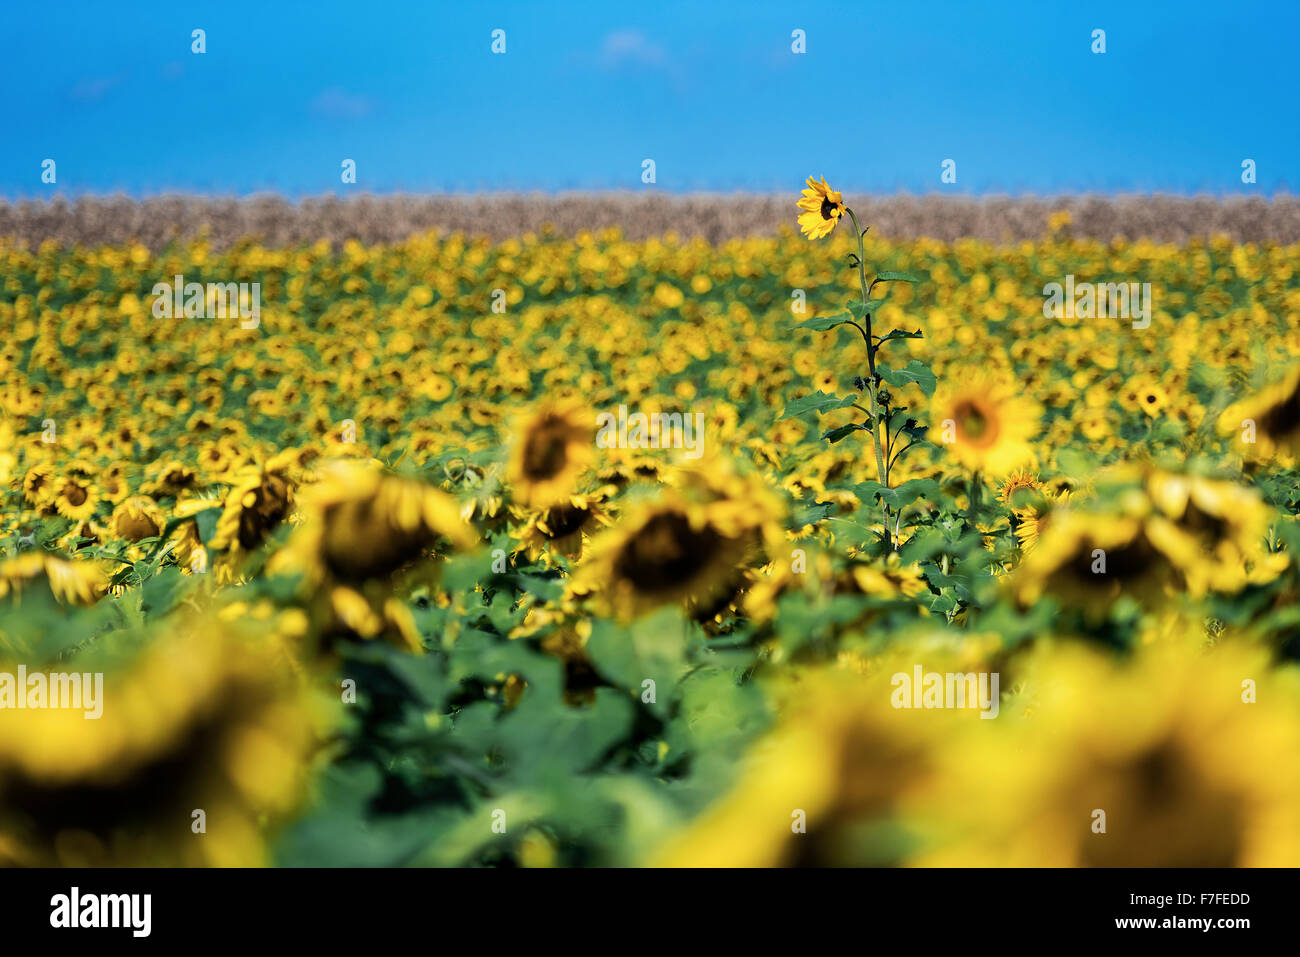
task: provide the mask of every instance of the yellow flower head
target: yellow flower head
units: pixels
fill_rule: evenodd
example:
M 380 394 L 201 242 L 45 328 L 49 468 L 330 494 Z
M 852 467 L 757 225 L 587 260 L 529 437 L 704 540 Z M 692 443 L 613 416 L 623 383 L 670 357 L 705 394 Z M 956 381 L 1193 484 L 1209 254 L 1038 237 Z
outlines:
M 811 239 L 820 239 L 831 233 L 846 210 L 841 193 L 830 188 L 824 177 L 819 182 L 810 177 L 797 205 L 802 212 L 797 216 L 801 232 Z

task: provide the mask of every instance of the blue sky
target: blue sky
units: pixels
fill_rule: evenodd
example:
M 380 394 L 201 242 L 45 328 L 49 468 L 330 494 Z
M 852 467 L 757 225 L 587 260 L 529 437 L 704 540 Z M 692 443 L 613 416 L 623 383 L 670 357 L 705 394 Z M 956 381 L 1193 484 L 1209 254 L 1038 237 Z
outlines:
M 1300 187 L 1300 2 L 1207 2 L 766 2 L 755 0 L 506 3 L 496 2 L 90 2 L 8 4 L 0 28 L 0 78 L 8 95 L 0 139 L 0 196 L 11 198 L 118 192 L 147 195 L 176 191 L 233 196 L 268 191 L 294 196 L 349 192 L 625 189 L 791 192 L 812 172 L 851 192 L 1061 193 L 1070 192 L 1276 193 Z M 339 182 L 343 158 L 357 161 L 357 186 Z M 1241 184 L 1241 161 L 1256 160 L 1258 184 Z M 957 184 L 940 183 L 942 160 L 956 161 Z M 41 162 L 57 162 L 57 185 L 41 183 Z M 644 158 L 656 160 L 656 185 L 640 182 Z M 190 53 L 194 28 L 206 30 L 206 54 Z M 491 31 L 506 30 L 506 54 L 491 53 Z M 791 32 L 806 30 L 807 53 L 791 53 Z M 1091 53 L 1092 30 L 1106 30 L 1106 53 Z

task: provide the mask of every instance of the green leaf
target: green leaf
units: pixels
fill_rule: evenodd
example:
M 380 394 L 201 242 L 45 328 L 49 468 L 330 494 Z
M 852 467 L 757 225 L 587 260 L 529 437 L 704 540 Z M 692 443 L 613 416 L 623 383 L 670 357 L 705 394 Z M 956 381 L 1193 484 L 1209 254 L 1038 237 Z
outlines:
M 798 398 L 788 403 L 781 419 L 804 415 L 810 412 L 814 412 L 820 415 L 827 412 L 852 406 L 858 398 L 857 394 L 844 397 L 838 397 L 820 391 L 812 395 Z
M 921 498 L 936 499 L 940 494 L 940 488 L 938 482 L 929 478 L 909 480 L 892 489 L 882 490 L 880 495 L 891 507 L 898 509 L 912 503 Z
M 887 342 L 900 339 L 916 339 L 923 338 L 923 334 L 921 330 L 917 330 L 912 332 L 896 329 L 879 338 L 879 344 L 882 345 Z
M 912 358 L 903 369 L 896 369 L 884 366 L 877 367 L 878 374 L 889 384 L 900 388 L 908 384 L 915 384 L 919 386 L 924 394 L 928 397 L 932 395 L 937 383 L 935 375 L 924 362 Z
M 843 324 L 847 324 L 853 321 L 853 315 L 848 312 L 841 312 L 830 316 L 816 317 L 797 323 L 794 328 L 805 328 L 815 331 L 826 331 Z
M 855 431 L 870 431 L 866 426 L 856 423 L 849 423 L 851 424 L 828 430 L 820 436 L 824 440 L 829 440 L 832 444 L 836 443 L 850 434 Z
M 902 281 L 905 282 L 918 283 L 923 281 L 923 278 L 909 272 L 899 271 L 881 271 L 872 282 Z
M 215 532 L 217 522 L 222 513 L 222 507 L 218 506 L 198 512 L 194 516 L 200 541 L 206 544 L 210 542 Z

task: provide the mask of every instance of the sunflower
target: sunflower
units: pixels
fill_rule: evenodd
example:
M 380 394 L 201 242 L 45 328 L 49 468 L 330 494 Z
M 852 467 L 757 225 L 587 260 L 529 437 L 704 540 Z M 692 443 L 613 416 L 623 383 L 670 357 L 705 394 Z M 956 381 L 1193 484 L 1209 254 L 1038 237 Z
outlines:
M 899 809 L 906 797 L 930 779 L 938 746 L 974 711 L 961 709 L 911 710 L 891 707 L 893 674 L 912 674 L 916 658 L 910 654 L 897 660 L 868 662 L 862 669 L 841 668 L 812 670 L 786 688 L 777 687 L 780 716 L 771 733 L 754 745 L 742 762 L 738 779 L 730 792 L 672 838 L 650 864 L 671 867 L 859 866 L 897 863 L 906 843 L 899 840 Z M 975 726 L 995 723 L 975 720 Z
M 182 492 L 194 489 L 201 483 L 195 470 L 175 460 L 168 460 L 157 463 L 151 470 L 153 477 L 151 481 L 145 484 L 141 491 L 157 497 L 176 497 Z
M 797 219 L 802 233 L 814 240 L 822 238 L 831 233 L 846 210 L 841 193 L 830 188 L 824 177 L 818 182 L 809 176 L 801 198 L 796 204 L 801 211 Z
M 22 483 L 23 496 L 28 503 L 36 507 L 41 507 L 50 502 L 54 493 L 54 467 L 49 462 L 38 462 L 30 467 L 24 475 Z
M 170 625 L 165 640 L 156 640 L 129 662 L 73 666 L 76 670 L 105 671 L 100 718 L 87 721 L 79 709 L 29 709 L 8 711 L 0 727 L 0 863 L 30 866 L 263 866 L 269 863 L 269 828 L 299 804 L 312 755 L 328 723 L 324 700 L 273 658 L 267 642 L 227 631 L 225 625 L 212 622 L 193 626 Z M 194 809 L 203 810 L 209 837 L 191 832 Z
M 306 590 L 326 601 L 316 609 L 326 635 L 371 638 L 385 634 L 416 651 L 423 649 L 408 607 L 394 596 L 400 575 L 421 565 L 441 542 L 463 549 L 474 545 L 474 531 L 461 519 L 459 505 L 448 495 L 422 483 L 389 475 L 370 465 L 353 460 L 337 460 L 322 467 L 320 484 L 309 487 L 302 496 L 303 522 L 295 530 L 286 547 L 271 558 L 270 572 L 302 572 Z
M 852 564 L 848 570 L 856 589 L 862 594 L 880 598 L 912 597 L 929 592 L 929 587 L 916 564 L 903 564 L 897 552 L 892 552 L 885 561 Z
M 594 460 L 595 438 L 594 419 L 578 405 L 571 403 L 545 404 L 532 415 L 518 419 L 514 432 L 515 437 L 507 472 L 508 481 L 515 499 L 525 505 L 543 507 L 562 502 L 575 491 L 578 480 Z
M 680 469 L 679 486 L 668 489 L 658 499 L 635 504 L 619 523 L 595 538 L 577 578 L 580 585 L 599 593 L 606 608 L 620 618 L 637 617 L 663 605 L 683 604 L 701 621 L 721 612 L 748 582 L 747 570 L 766 562 L 766 554 L 785 542 L 779 527 L 780 505 L 759 479 L 738 475 L 719 462 L 697 469 Z
M 907 861 L 919 866 L 1114 867 L 1294 867 L 1300 864 L 1300 718 L 1294 680 L 1268 669 L 1264 650 L 1225 644 L 1204 652 L 1198 623 L 1181 643 L 1143 648 L 1130 663 L 1119 663 L 1081 645 L 1043 644 L 1035 657 L 1017 666 L 1026 693 L 1023 714 L 1013 721 L 986 722 L 945 749 L 927 788 L 909 806 L 917 819 L 930 818 L 931 846 Z M 1256 702 L 1243 703 L 1243 676 L 1255 676 L 1261 683 Z
M 1173 567 L 1149 535 L 1144 516 L 1117 511 L 1092 512 L 1064 508 L 1056 514 L 1016 570 L 1011 587 L 1022 607 L 1030 607 L 1046 593 L 1092 617 L 1102 617 L 1121 594 L 1145 604 L 1158 604 L 1171 591 L 1176 580 Z
M 228 551 L 233 555 L 249 552 L 258 547 L 266 537 L 288 514 L 293 501 L 294 484 L 288 473 L 289 462 L 284 456 L 267 462 L 264 467 L 249 466 L 240 471 L 225 499 L 223 511 L 218 520 L 211 544 L 215 551 Z
M 1009 475 L 1003 484 L 999 494 L 999 499 L 1008 506 L 1013 507 L 1017 504 L 1015 497 L 1016 493 L 1022 490 L 1041 491 L 1043 487 L 1035 472 L 1023 469 L 1017 469 Z
M 83 478 L 70 475 L 63 478 L 56 483 L 53 498 L 54 505 L 58 513 L 64 517 L 79 521 L 83 521 L 92 517 L 99 503 L 99 494 L 94 484 Z
M 1009 380 L 980 373 L 972 375 L 952 375 L 935 393 L 931 407 L 932 422 L 930 440 L 946 448 L 966 469 L 983 472 L 992 477 L 1004 476 L 1035 461 L 1035 455 L 1029 440 L 1038 432 L 1041 409 L 1037 403 L 1018 394 Z
M 12 595 L 17 599 L 29 584 L 39 578 L 44 578 L 52 595 L 57 601 L 67 604 L 90 604 L 103 595 L 107 587 L 107 575 L 102 565 L 94 561 L 68 560 L 44 551 L 31 551 L 0 563 L 0 600 Z
M 1028 503 L 1022 507 L 1013 509 L 1013 513 L 1017 520 L 1015 535 L 1023 551 L 1027 552 L 1035 547 L 1040 538 L 1049 526 L 1056 511 L 1069 505 L 1073 494 L 1069 489 L 1058 490 L 1048 487 L 1040 487 L 1041 500 Z
M 547 551 L 572 559 L 581 558 L 584 538 L 610 522 L 602 507 L 604 496 L 601 492 L 576 495 L 532 514 L 520 535 L 520 550 L 525 551 L 531 560 L 536 560 Z
M 147 496 L 139 495 L 127 499 L 117 506 L 110 520 L 110 526 L 117 537 L 133 542 L 161 535 L 165 525 L 165 520 L 162 512 L 153 499 Z
M 1224 410 L 1217 423 L 1220 434 L 1235 436 L 1234 445 L 1242 450 L 1246 457 L 1255 460 L 1267 460 L 1277 456 L 1282 460 L 1281 464 L 1290 464 L 1300 452 L 1300 363 L 1280 381 L 1266 388 L 1251 398 L 1235 403 Z
M 1148 523 L 1151 540 L 1182 573 L 1189 593 L 1199 597 L 1210 591 L 1234 593 L 1247 584 L 1252 569 L 1273 569 L 1273 577 L 1285 567 L 1286 555 L 1270 556 L 1265 552 L 1265 538 L 1274 515 L 1254 489 L 1231 482 L 1210 480 L 1199 476 L 1152 471 L 1146 486 L 1155 508 Z

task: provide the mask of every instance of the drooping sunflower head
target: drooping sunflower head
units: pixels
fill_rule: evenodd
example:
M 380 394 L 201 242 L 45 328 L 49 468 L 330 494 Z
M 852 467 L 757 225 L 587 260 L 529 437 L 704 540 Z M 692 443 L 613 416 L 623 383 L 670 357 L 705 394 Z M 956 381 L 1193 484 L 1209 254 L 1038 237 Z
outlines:
M 521 549 L 527 551 L 531 559 L 536 560 L 548 552 L 571 558 L 579 558 L 582 554 L 584 537 L 610 523 L 602 506 L 604 495 L 598 492 L 589 494 L 573 495 L 562 501 L 532 513 L 525 528 L 520 535 Z
M 507 476 L 514 498 L 525 505 L 541 507 L 559 503 L 576 491 L 578 480 L 595 458 L 595 418 L 578 404 L 567 403 L 546 403 L 532 414 L 517 420 Z
M 801 211 L 798 220 L 801 232 L 811 239 L 820 239 L 831 233 L 846 210 L 841 193 L 830 188 L 824 177 L 819 182 L 810 176 L 797 204 Z
M 749 571 L 764 564 L 767 552 L 784 540 L 779 527 L 780 504 L 756 478 L 737 474 L 719 466 L 715 469 L 680 469 L 676 484 L 658 499 L 634 505 L 619 523 L 597 537 L 577 577 L 580 585 L 600 594 L 604 606 L 620 618 L 635 617 L 662 605 L 681 604 L 702 621 L 724 610 L 751 580 Z
M 1012 588 L 1023 608 L 1030 606 L 1046 594 L 1094 619 L 1103 616 L 1119 596 L 1126 596 L 1148 606 L 1161 604 L 1176 584 L 1176 576 L 1170 562 L 1153 541 L 1144 516 L 1118 511 L 1089 511 L 1064 508 L 1054 514 L 1049 525 L 1036 540 L 1036 546 L 1025 555 L 1012 580 Z
M 473 544 L 473 533 L 461 518 L 459 507 L 450 496 L 424 483 L 389 475 L 368 464 L 348 459 L 328 463 L 321 471 L 322 481 L 308 488 L 302 496 L 303 524 L 296 529 L 286 549 L 276 557 L 276 567 L 296 567 L 306 571 L 313 581 L 327 577 L 336 583 L 359 586 L 373 580 L 385 580 L 425 556 L 441 538 L 462 549 Z
M 240 471 L 226 497 L 222 514 L 218 520 L 211 544 L 214 550 L 227 551 L 233 556 L 255 550 L 289 513 L 294 497 L 294 483 L 286 471 L 273 467 L 269 464 L 262 468 L 251 466 Z
M 24 499 L 31 505 L 39 507 L 48 504 L 54 495 L 55 488 L 54 467 L 48 462 L 38 462 L 30 467 L 23 477 L 22 486 Z
M 112 531 L 117 537 L 133 542 L 161 535 L 165 525 L 165 521 L 162 511 L 151 497 L 140 495 L 126 499 L 114 510 L 111 520 Z
M 747 548 L 745 541 L 725 535 L 706 506 L 693 506 L 681 500 L 669 500 L 653 506 L 644 506 L 627 515 L 619 525 L 598 538 L 584 568 L 584 577 L 600 588 L 612 613 L 625 618 L 642 614 L 662 605 L 683 603 L 708 604 L 731 588 Z
M 1004 378 L 978 374 L 973 376 L 954 376 L 936 391 L 932 404 L 931 440 L 942 447 L 967 469 L 981 471 L 992 477 L 999 477 L 1033 464 L 1035 456 L 1030 440 L 1039 430 L 1041 408 L 1033 401 L 1017 394 L 1012 383 Z
M 146 493 L 157 496 L 177 496 L 183 492 L 191 490 L 199 486 L 200 480 L 195 470 L 174 459 L 160 462 L 151 468 L 152 478 L 142 489 Z
M 1285 555 L 1269 556 L 1265 549 L 1265 537 L 1274 514 L 1253 488 L 1226 481 L 1217 481 L 1199 476 L 1152 470 L 1145 485 L 1154 507 L 1148 525 L 1151 538 L 1182 574 L 1189 592 L 1198 596 L 1210 591 L 1230 593 L 1238 591 L 1249 582 L 1274 577 L 1287 565 Z

